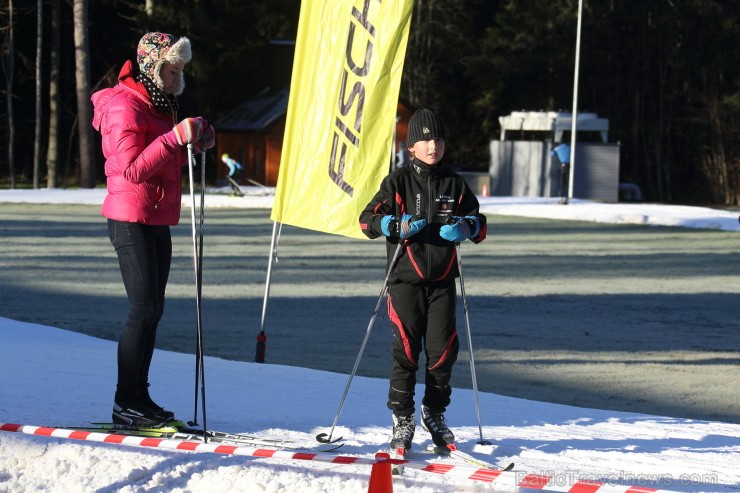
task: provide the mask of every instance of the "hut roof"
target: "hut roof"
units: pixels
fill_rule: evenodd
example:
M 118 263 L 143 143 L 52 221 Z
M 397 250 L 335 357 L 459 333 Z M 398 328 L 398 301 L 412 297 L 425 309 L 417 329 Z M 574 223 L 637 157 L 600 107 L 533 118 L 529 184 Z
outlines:
M 274 92 L 267 88 L 235 108 L 220 119 L 214 125 L 218 131 L 264 131 L 276 120 L 287 113 L 289 89 L 286 87 Z

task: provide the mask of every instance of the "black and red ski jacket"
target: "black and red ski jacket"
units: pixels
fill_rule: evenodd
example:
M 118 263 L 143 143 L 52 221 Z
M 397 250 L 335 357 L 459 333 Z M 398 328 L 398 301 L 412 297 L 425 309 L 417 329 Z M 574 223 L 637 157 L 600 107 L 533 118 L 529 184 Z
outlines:
M 400 216 L 406 214 L 426 218 L 427 226 L 418 233 L 405 240 L 395 237 L 387 237 L 387 259 L 389 266 L 399 242 L 405 242 L 398 261 L 389 278 L 391 284 L 400 282 L 415 283 L 435 282 L 458 277 L 455 244 L 439 236 L 440 228 L 449 221 L 451 216 L 474 216 L 478 218 L 480 226 L 478 234 L 470 239 L 475 243 L 483 242 L 487 233 L 486 217 L 479 212 L 479 202 L 462 177 L 453 171 L 440 164 L 431 167 L 414 159 L 408 166 L 395 170 L 383 180 L 378 191 L 359 216 L 360 227 L 364 234 L 372 239 L 382 236 L 381 220 L 384 215 Z

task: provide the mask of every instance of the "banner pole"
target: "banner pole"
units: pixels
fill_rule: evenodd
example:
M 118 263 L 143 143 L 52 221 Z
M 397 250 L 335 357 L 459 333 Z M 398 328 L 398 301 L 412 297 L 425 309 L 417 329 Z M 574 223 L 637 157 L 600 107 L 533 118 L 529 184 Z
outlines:
M 273 227 L 267 273 L 260 326 L 260 331 L 257 337 L 255 356 L 255 362 L 260 363 L 264 363 L 265 359 L 267 337 L 265 333 L 265 323 L 271 283 L 273 261 L 277 263 L 277 248 L 280 231 L 281 231 L 282 223 L 275 221 Z

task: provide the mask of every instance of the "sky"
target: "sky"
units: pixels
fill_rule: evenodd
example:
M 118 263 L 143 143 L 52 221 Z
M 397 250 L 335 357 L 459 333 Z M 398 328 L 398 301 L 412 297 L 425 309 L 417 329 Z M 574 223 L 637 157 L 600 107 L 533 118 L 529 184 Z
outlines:
M 736 424 L 572 407 L 480 392 L 481 428 L 478 421 L 473 393 L 467 389 L 455 389 L 455 398 L 446 415 L 462 450 L 499 468 L 515 462 L 514 471 L 501 474 L 492 482 L 471 479 L 477 468 L 426 452 L 430 437 L 419 426 L 405 474 L 393 477 L 393 491 L 436 492 L 471 491 L 531 491 L 518 485 L 538 479 L 538 490 L 590 492 L 653 491 L 630 486 L 678 492 L 726 493 L 740 490 L 740 425 Z M 252 457 L 251 449 L 239 449 L 237 454 L 219 454 L 200 448 L 188 451 L 84 441 L 0 431 L 0 491 L 87 492 L 286 492 L 367 492 L 372 465 L 365 463 L 344 464 L 346 456 L 369 461 L 386 448 L 390 435 L 390 415 L 385 406 L 387 380 L 355 376 L 332 436 L 343 437 L 343 447 L 330 454 L 317 454 L 313 460 L 299 460 L 292 451 L 277 458 Z M 116 343 L 56 328 L 0 318 L 0 423 L 24 425 L 29 433 L 34 427 L 83 426 L 110 413 L 110 385 L 115 379 Z M 207 422 L 210 429 L 289 439 L 303 447 L 316 447 L 315 435 L 330 432 L 349 375 L 277 365 L 230 361 L 206 356 Z M 737 213 L 709 209 L 649 204 L 601 204 L 577 200 L 562 206 L 553 199 L 480 197 L 483 212 L 536 217 L 739 230 Z M 180 418 L 191 419 L 194 413 L 194 356 L 157 350 L 151 371 L 155 399 L 176 410 Z M 0 207 L 19 202 L 100 204 L 105 190 L 51 190 L 19 191 L 1 190 Z M 246 198 L 207 193 L 205 206 L 271 207 L 270 190 L 246 187 Z M 420 470 L 427 462 L 451 465 L 445 474 Z M 494 445 L 478 445 L 481 435 Z

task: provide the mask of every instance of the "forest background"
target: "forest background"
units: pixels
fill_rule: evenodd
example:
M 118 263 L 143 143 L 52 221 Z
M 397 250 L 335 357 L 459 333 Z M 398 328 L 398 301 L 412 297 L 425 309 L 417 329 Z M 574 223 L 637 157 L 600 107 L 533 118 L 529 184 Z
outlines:
M 78 186 L 90 189 L 105 182 L 98 138 L 91 126 L 90 93 L 114 84 L 123 61 L 134 58 L 137 41 L 145 32 L 156 30 L 190 37 L 195 57 L 186 69 L 186 90 L 181 99 L 181 117 L 201 114 L 213 122 L 269 85 L 270 41 L 295 40 L 301 0 L 65 0 L 5 0 L 0 3 L 2 86 L 4 101 L 0 109 L 0 188 Z M 740 206 L 740 2 L 735 0 L 583 1 L 578 109 L 610 119 L 610 141 L 620 143 L 620 181 L 637 183 L 648 202 Z M 488 171 L 490 141 L 499 135 L 498 117 L 518 110 L 572 111 L 578 10 L 577 0 L 415 0 L 400 97 L 414 107 L 437 108 L 450 127 L 448 158 L 461 170 Z

